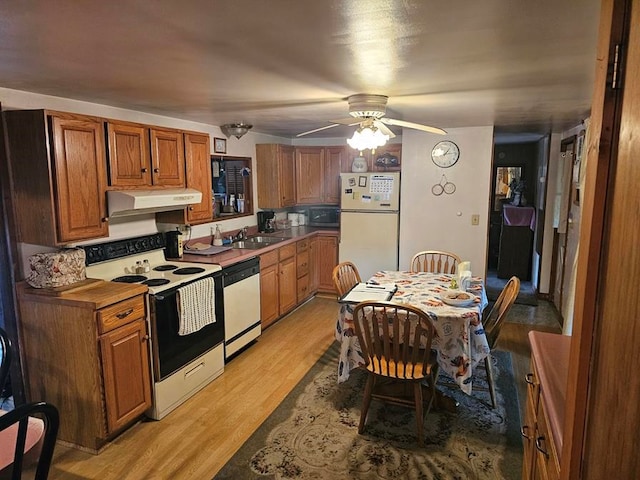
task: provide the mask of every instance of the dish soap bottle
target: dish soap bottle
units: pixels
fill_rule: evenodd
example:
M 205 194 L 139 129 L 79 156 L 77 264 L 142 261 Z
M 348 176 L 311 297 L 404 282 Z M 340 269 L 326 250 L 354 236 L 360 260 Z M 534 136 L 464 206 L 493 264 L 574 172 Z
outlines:
M 222 235 L 220 231 L 219 225 L 216 225 L 215 234 L 214 232 L 213 241 L 213 245 L 216 246 L 222 246 L 223 242 Z

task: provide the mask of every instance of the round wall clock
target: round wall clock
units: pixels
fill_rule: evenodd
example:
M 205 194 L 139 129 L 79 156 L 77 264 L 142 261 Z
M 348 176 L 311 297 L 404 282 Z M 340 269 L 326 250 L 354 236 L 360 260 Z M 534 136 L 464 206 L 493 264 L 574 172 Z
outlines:
M 432 161 L 439 167 L 446 168 L 453 166 L 458 161 L 460 154 L 459 147 L 454 142 L 445 140 L 437 143 L 432 149 L 431 154 Z

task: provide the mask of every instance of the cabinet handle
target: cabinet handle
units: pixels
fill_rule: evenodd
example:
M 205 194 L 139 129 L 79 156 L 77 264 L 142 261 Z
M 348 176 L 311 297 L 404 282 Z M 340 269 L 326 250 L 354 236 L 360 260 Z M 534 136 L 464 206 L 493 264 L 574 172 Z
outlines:
M 545 457 L 547 460 L 549 457 L 549 453 L 542 448 L 542 443 L 545 439 L 545 437 L 544 436 L 540 436 L 536 438 L 535 443 L 536 449 L 542 453 Z
M 533 373 L 529 373 L 525 375 L 525 382 L 528 384 L 533 386 L 534 385 L 533 378 Z
M 529 427 L 526 425 L 522 425 L 520 431 L 522 437 L 528 439 L 526 440 L 531 440 L 531 437 L 526 433 L 524 432 L 527 432 Z
M 120 319 L 126 318 L 128 316 L 132 313 L 133 313 L 134 309 L 129 309 L 129 310 L 116 314 L 116 316 Z
M 147 173 L 148 171 L 148 169 L 146 168 L 142 168 L 141 171 L 143 173 Z

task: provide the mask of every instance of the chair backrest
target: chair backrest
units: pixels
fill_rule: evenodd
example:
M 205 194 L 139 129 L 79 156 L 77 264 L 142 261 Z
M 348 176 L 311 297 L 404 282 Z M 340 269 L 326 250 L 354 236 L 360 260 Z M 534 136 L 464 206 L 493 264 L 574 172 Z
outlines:
M 0 327 L 0 393 L 2 393 L 8 379 L 11 361 L 12 350 L 11 346 L 11 342 L 5 331 Z
M 376 374 L 395 378 L 408 379 L 422 378 L 428 373 L 426 368 L 429 362 L 431 346 L 434 333 L 434 329 L 426 313 L 415 307 L 408 305 L 400 305 L 389 302 L 364 301 L 355 306 L 353 314 L 355 329 L 363 356 L 367 363 L 367 369 Z
M 35 452 L 36 465 L 35 480 L 47 480 L 53 456 L 59 425 L 59 414 L 55 406 L 44 402 L 39 402 L 22 405 L 0 416 L 0 442 L 3 448 L 0 457 L 0 468 L 3 474 L 11 472 L 11 478 L 19 479 L 22 475 L 25 459 L 30 460 L 31 453 Z
M 501 327 L 508 313 L 516 299 L 520 289 L 520 281 L 518 277 L 512 276 L 508 281 L 498 297 L 495 303 L 486 317 L 483 317 L 482 322 L 490 349 L 492 349 L 496 346 Z
M 419 252 L 413 256 L 410 265 L 411 272 L 427 272 L 440 273 L 455 274 L 457 265 L 462 261 L 457 255 L 449 252 L 433 250 L 428 250 Z
M 355 284 L 362 282 L 357 267 L 352 262 L 346 261 L 337 265 L 333 270 L 332 277 L 337 294 L 341 297 L 351 289 Z

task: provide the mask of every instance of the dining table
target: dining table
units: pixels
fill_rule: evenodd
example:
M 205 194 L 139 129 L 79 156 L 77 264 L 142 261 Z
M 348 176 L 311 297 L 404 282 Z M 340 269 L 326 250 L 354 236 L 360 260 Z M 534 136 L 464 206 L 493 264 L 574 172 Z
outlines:
M 474 296 L 471 304 L 464 306 L 454 306 L 442 301 L 442 294 L 451 288 L 453 279 L 457 279 L 457 275 L 427 272 L 385 271 L 376 272 L 366 283 L 372 285 L 395 285 L 397 288 L 389 300 L 394 303 L 411 305 L 424 311 L 434 326 L 435 332 L 431 348 L 437 352 L 437 359 L 441 372 L 446 372 L 466 395 L 472 393 L 473 369 L 491 352 L 488 343 L 481 320 L 483 310 L 489 305 L 482 277 L 472 276 L 467 292 Z M 353 312 L 357 302 L 342 302 L 335 329 L 335 337 L 341 344 L 338 369 L 338 383 L 347 381 L 352 370 L 365 364 L 354 327 Z

